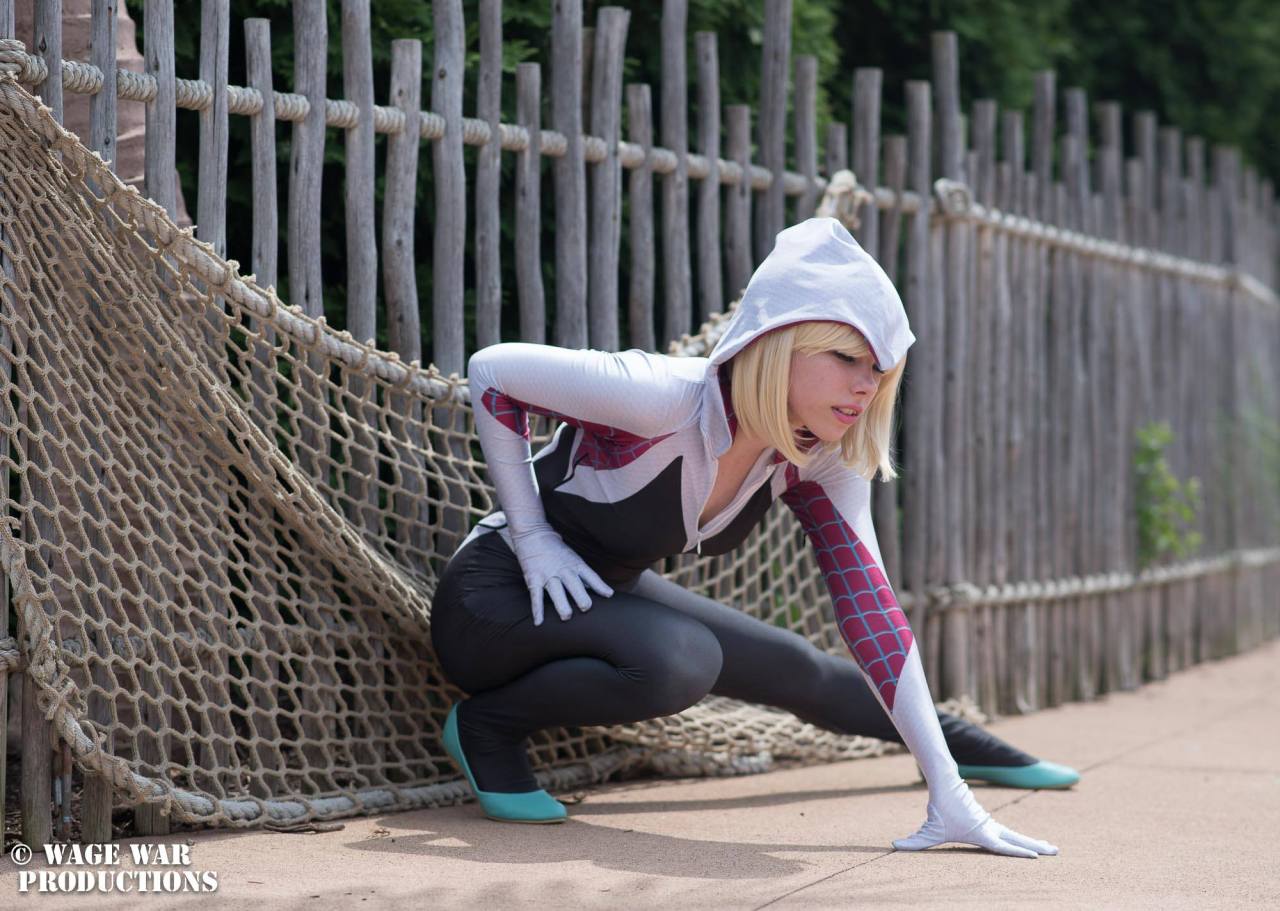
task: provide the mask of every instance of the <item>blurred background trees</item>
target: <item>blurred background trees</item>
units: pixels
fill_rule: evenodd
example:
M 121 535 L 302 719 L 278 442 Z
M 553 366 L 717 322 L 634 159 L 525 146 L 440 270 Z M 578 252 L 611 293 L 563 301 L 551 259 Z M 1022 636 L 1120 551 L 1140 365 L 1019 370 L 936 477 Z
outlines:
M 1048 68 L 1057 70 L 1059 88 L 1083 86 L 1092 101 L 1119 100 L 1128 114 L 1149 108 L 1165 123 L 1215 143 L 1235 144 L 1263 175 L 1280 179 L 1280 151 L 1275 125 L 1280 122 L 1280 4 L 1270 0 L 996 0 L 793 0 L 792 56 L 812 53 L 819 61 L 819 137 L 832 119 L 850 123 L 853 69 L 864 65 L 884 70 L 884 132 L 903 128 L 903 80 L 930 78 L 930 32 L 951 29 L 960 36 L 962 95 L 966 107 L 975 98 L 992 97 L 1004 108 L 1030 109 L 1034 72 Z M 693 34 L 702 29 L 718 34 L 722 103 L 758 103 L 764 0 L 688 0 L 690 115 L 696 106 Z M 504 0 L 504 16 L 504 120 L 514 120 L 514 69 L 522 61 L 542 62 L 544 91 L 549 82 L 551 0 Z M 326 311 L 332 324 L 344 326 L 343 143 L 332 131 L 326 147 L 324 261 Z M 428 0 L 378 0 L 372 6 L 375 95 L 385 103 L 393 38 L 418 37 L 424 44 L 424 72 L 429 72 L 433 16 Z M 231 82 L 244 85 L 242 20 L 251 16 L 271 19 L 277 90 L 292 90 L 292 10 L 290 0 L 232 0 Z M 661 77 L 659 61 L 661 2 L 629 3 L 614 0 L 632 11 L 624 80 L 651 83 L 657 124 Z M 232 117 L 228 224 L 250 223 L 248 120 Z M 198 71 L 200 0 L 175 0 L 177 74 L 193 78 Z M 430 301 L 430 156 L 424 143 L 418 188 L 419 291 L 424 304 Z M 179 168 L 186 199 L 196 199 L 198 114 L 179 111 Z M 329 0 L 329 96 L 342 97 L 341 0 Z M 229 232 L 227 255 L 249 266 L 249 232 Z M 477 0 L 464 0 L 470 53 L 478 59 Z M 469 64 L 464 112 L 472 115 L 476 69 Z M 514 275 L 503 277 L 504 296 L 514 316 Z M 594 21 L 599 0 L 584 0 L 584 22 Z M 126 0 L 130 13 L 141 23 L 143 0 Z M 281 144 L 280 180 L 287 179 L 288 145 Z M 430 306 L 423 305 L 424 337 L 430 338 Z M 429 107 L 430 81 L 424 83 L 424 107 Z M 475 149 L 467 149 L 468 169 L 474 166 Z M 379 155 L 385 154 L 385 137 L 378 137 Z

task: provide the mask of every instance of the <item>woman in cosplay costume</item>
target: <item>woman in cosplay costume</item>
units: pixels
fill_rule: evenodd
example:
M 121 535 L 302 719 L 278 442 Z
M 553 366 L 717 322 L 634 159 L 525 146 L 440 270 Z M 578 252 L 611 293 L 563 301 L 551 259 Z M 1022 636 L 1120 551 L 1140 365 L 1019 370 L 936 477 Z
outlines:
M 1002 827 L 975 801 L 964 777 L 1021 787 L 1066 787 L 1079 778 L 1073 770 L 1031 756 L 934 707 L 911 630 L 884 574 L 869 507 L 873 473 L 894 477 L 888 444 L 896 395 L 912 336 L 900 297 L 880 267 L 834 218 L 814 218 L 781 232 L 709 357 L 673 357 L 633 349 L 617 353 L 518 343 L 491 345 L 470 357 L 469 376 L 477 433 L 502 510 L 479 521 L 447 564 L 433 601 L 432 638 L 445 675 L 471 696 L 454 706 L 446 720 L 445 743 L 492 819 L 550 823 L 566 818 L 565 807 L 537 786 L 524 748 L 527 736 L 546 727 L 621 724 L 678 713 L 710 693 L 778 707 L 829 731 L 904 742 L 928 784 L 927 820 L 916 833 L 893 844 L 912 851 L 954 841 L 1023 857 L 1057 853 L 1056 847 Z M 649 568 L 659 559 L 685 551 L 717 556 L 739 545 L 777 498 L 793 510 L 815 549 L 852 662 L 823 652 L 800 636 L 683 589 Z M 562 422 L 547 445 L 531 458 L 527 413 L 550 415 Z M 542 623 L 547 600 L 561 621 Z

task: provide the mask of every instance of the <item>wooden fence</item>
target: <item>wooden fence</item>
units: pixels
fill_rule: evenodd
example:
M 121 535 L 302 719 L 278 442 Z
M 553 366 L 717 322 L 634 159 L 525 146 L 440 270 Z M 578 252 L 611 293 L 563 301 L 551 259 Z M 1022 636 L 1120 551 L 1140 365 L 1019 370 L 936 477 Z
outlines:
M 549 79 L 536 62 L 519 64 L 513 86 L 503 80 L 501 0 L 479 2 L 479 72 L 467 74 L 462 2 L 436 1 L 429 98 L 424 98 L 421 42 L 395 40 L 386 104 L 375 103 L 368 0 L 342 4 L 343 99 L 325 98 L 327 33 L 324 0 L 294 3 L 294 86 L 275 90 L 267 20 L 243 22 L 248 86 L 228 85 L 229 0 L 203 3 L 199 79 L 176 78 L 172 4 L 147 3 L 145 74 L 116 69 L 113 2 L 93 2 L 93 46 L 88 62 L 61 59 L 62 2 L 35 2 L 34 56 L 5 52 L 59 117 L 64 91 L 92 94 L 89 124 L 72 126 L 109 158 L 116 141 L 116 98 L 146 102 L 145 192 L 175 213 L 175 110 L 200 110 L 197 236 L 225 251 L 227 181 L 249 182 L 254 193 L 252 270 L 265 285 L 279 277 L 275 242 L 281 210 L 288 230 L 286 273 L 291 303 L 310 315 L 322 315 L 321 220 L 320 174 L 331 126 L 345 145 L 346 330 L 366 340 L 385 319 L 390 345 L 404 360 L 431 361 L 447 374 L 465 369 L 464 286 L 474 287 L 478 348 L 508 336 L 572 347 L 618 348 L 623 324 L 633 345 L 654 350 L 676 343 L 737 295 L 784 225 L 812 215 L 832 175 L 851 164 L 865 194 L 856 234 L 900 287 L 918 337 L 905 382 L 899 482 L 875 486 L 874 514 L 886 563 L 922 643 L 936 697 L 971 695 L 989 712 L 1021 712 L 1137 685 L 1198 661 L 1246 649 L 1280 632 L 1275 600 L 1280 477 L 1253 447 L 1278 421 L 1280 310 L 1274 290 L 1279 218 L 1274 185 L 1243 165 L 1239 153 L 1159 125 L 1150 112 L 1125 113 L 1039 73 L 1031 118 L 979 98 L 962 114 L 955 34 L 933 35 L 933 80 L 906 83 L 907 134 L 881 136 L 882 72 L 857 68 L 850 122 L 816 132 L 817 61 L 791 55 L 789 0 L 767 0 L 759 107 L 720 104 L 716 34 L 694 35 L 695 101 L 691 144 L 685 0 L 664 0 L 660 89 L 621 82 L 629 11 L 605 6 L 585 29 L 580 0 L 555 3 Z M 1133 450 L 1136 428 L 1157 418 L 1175 430 L 1169 461 L 1178 477 L 1200 477 L 1206 493 L 1197 522 L 1204 556 L 1155 568 L 1138 566 Z M 49 737 L 39 713 L 22 700 L 24 841 L 48 840 Z M 431 340 L 423 351 L 414 264 L 414 194 L 423 142 L 430 145 L 433 190 Z M 228 175 L 228 117 L 251 118 L 252 169 Z M 110 794 L 85 799 L 85 841 L 109 839 Z M 375 247 L 375 133 L 388 133 L 380 250 Z M 502 325 L 502 259 L 514 258 L 519 325 L 514 333 Z M 276 182 L 278 120 L 289 123 L 290 177 L 284 206 Z M 21 666 L 2 615 L 0 677 Z M 463 117 L 463 78 L 478 80 L 476 116 Z M 501 92 L 516 92 L 517 123 L 500 123 Z M 0 39 L 13 36 L 13 0 L 0 0 Z M 542 159 L 551 159 L 553 199 L 540 198 Z M 499 236 L 502 211 L 514 215 L 514 245 Z M 69 794 L 70 762 L 63 748 L 58 795 Z M 502 155 L 516 156 L 513 181 L 502 180 Z M 465 169 L 464 146 L 479 147 L 473 175 Z M 550 219 L 555 250 L 539 248 Z M 148 819 L 142 831 L 164 831 L 165 820 Z M 543 266 L 554 262 L 554 283 L 548 291 Z

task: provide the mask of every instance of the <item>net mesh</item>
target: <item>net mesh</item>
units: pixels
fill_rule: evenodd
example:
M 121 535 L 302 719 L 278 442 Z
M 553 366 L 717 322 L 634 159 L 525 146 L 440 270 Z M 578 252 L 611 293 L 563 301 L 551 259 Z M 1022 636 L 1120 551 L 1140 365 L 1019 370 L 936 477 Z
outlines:
M 0 548 L 19 621 L 21 650 L 38 703 L 83 770 L 108 777 L 118 806 L 152 802 L 179 822 L 249 826 L 454 802 L 469 795 L 439 742 L 446 711 L 461 694 L 443 680 L 429 642 L 431 600 L 440 570 L 475 520 L 496 508 L 474 432 L 466 383 L 375 350 L 281 302 L 123 183 L 7 74 L 0 79 L 0 333 L 5 511 Z M 785 713 L 714 697 L 677 716 L 622 727 L 542 731 L 530 750 L 544 786 L 567 788 L 637 766 L 672 774 L 758 772 L 779 756 L 815 761 L 879 753 L 886 744 L 819 731 Z M 821 648 L 844 655 L 817 566 L 789 511 L 775 509 L 740 550 L 720 558 L 673 558 L 663 569 L 675 581 L 808 637 Z M 720 322 L 712 322 L 685 350 L 704 350 Z M 534 421 L 535 443 L 545 439 L 554 425 Z

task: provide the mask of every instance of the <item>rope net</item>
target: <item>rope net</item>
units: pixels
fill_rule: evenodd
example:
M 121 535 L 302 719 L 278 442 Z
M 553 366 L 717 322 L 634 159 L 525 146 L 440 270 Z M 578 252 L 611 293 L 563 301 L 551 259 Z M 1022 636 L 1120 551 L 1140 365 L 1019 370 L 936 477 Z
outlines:
M 470 796 L 439 742 L 446 711 L 461 694 L 443 680 L 429 643 L 431 600 L 440 570 L 475 521 L 496 507 L 474 431 L 465 381 L 397 360 L 283 304 L 114 175 L 8 74 L 0 78 L 0 372 L 5 504 L 0 550 L 19 621 L 21 656 L 40 707 L 83 771 L 108 777 L 118 807 L 150 802 L 181 823 L 250 826 L 456 802 Z M 636 767 L 670 775 L 761 771 L 777 758 L 823 761 L 882 752 L 886 744 L 826 733 L 779 711 L 711 698 L 678 716 L 622 727 L 545 731 L 533 740 L 531 754 L 545 787 L 567 788 Z M 807 636 L 822 648 L 844 655 L 816 564 L 788 510 L 774 510 L 742 550 L 720 558 L 673 558 L 663 569 L 676 581 Z M 534 421 L 535 443 L 547 439 L 553 424 Z

